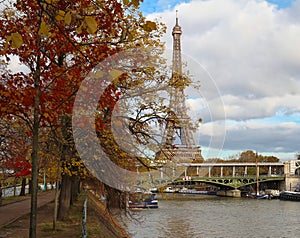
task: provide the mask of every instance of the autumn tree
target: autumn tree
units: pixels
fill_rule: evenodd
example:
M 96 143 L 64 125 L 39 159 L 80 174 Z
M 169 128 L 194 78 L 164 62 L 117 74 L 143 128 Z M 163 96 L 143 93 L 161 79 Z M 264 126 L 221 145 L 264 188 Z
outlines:
M 25 188 L 27 179 L 31 173 L 31 166 L 29 156 L 29 152 L 30 140 L 28 140 L 28 135 L 26 130 L 26 126 L 17 118 L 10 118 L 10 120 L 4 118 L 0 120 L 0 127 L 1 131 L 0 140 L 0 163 L 3 174 L 6 175 L 3 179 L 10 177 L 14 178 L 14 185 L 16 185 L 16 180 L 21 178 L 21 191 L 20 195 L 23 196 L 25 195 Z
M 30 226 L 30 237 L 36 237 L 37 182 L 38 178 L 39 147 L 41 127 L 47 127 L 53 130 L 58 130 L 63 142 L 61 157 L 63 168 L 63 181 L 70 178 L 69 164 L 73 168 L 72 161 L 79 162 L 70 135 L 70 120 L 74 98 L 80 84 L 88 72 L 106 57 L 127 48 L 142 46 L 159 45 L 158 38 L 163 30 L 158 24 L 146 20 L 137 10 L 139 2 L 135 0 L 119 2 L 114 0 L 102 1 L 83 0 L 73 1 L 41 0 L 37 1 L 18 0 L 13 2 L 6 1 L 0 17 L 0 39 L 1 49 L 0 53 L 9 62 L 12 56 L 17 56 L 18 60 L 29 69 L 25 72 L 12 72 L 1 76 L 1 93 L 0 97 L 1 109 L 1 115 L 18 117 L 25 121 L 30 133 L 32 144 L 31 162 L 32 166 L 32 188 Z
M 211 163 L 246 163 L 267 162 L 279 162 L 278 158 L 274 156 L 265 156 L 257 153 L 251 150 L 247 150 L 240 153 L 236 155 L 232 156 L 229 159 L 225 159 L 227 160 L 217 158 L 211 159 L 206 160 L 206 162 Z M 223 174 L 226 175 L 231 175 L 232 173 L 232 168 L 228 168 L 224 167 Z M 263 173 L 267 174 L 268 172 L 268 166 L 262 167 L 264 166 L 260 166 L 260 171 L 263 175 Z M 251 167 L 249 168 L 248 169 L 248 174 L 255 175 L 256 173 L 256 169 L 255 167 Z M 244 169 L 241 165 L 241 167 L 237 167 L 235 171 L 240 174 L 244 174 Z M 216 174 L 220 174 L 219 168 L 216 168 L 212 173 L 216 172 Z

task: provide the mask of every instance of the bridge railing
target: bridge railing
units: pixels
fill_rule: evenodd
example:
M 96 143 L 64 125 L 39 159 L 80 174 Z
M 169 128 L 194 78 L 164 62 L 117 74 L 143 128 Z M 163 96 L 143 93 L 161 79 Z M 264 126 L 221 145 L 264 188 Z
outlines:
M 200 175 L 196 175 L 191 174 L 187 175 L 187 176 L 194 177 L 203 177 L 201 178 L 210 177 L 227 178 L 244 177 L 256 177 L 256 175 L 239 175 L 241 174 L 237 175 L 222 175 L 224 176 L 218 175 L 210 175 L 212 176 L 204 175 L 206 176 Z M 283 177 L 286 175 L 282 174 L 270 174 L 272 175 L 264 174 L 260 174 L 259 177 Z M 181 176 L 181 177 L 185 177 L 185 176 Z
M 256 179 L 256 175 L 247 175 L 227 176 L 203 176 L 199 175 L 191 176 L 193 175 L 189 175 L 187 176 L 181 176 L 176 179 L 177 180 L 196 180 L 201 178 L 202 179 L 208 178 L 225 179 L 242 178 L 240 179 L 247 178 L 251 178 Z M 257 177 L 260 178 L 283 178 L 286 176 L 284 175 L 261 175 Z

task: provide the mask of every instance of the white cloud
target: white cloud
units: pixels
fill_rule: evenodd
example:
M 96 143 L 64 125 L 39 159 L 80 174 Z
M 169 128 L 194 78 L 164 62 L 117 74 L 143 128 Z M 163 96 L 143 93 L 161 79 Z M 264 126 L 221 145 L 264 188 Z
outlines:
M 185 3 L 178 6 L 179 11 L 180 23 L 183 29 L 182 44 L 182 51 L 187 54 L 197 59 L 210 73 L 216 81 L 218 86 L 223 94 L 231 94 L 241 96 L 254 95 L 258 97 L 277 94 L 282 95 L 288 93 L 295 93 L 296 89 L 300 89 L 299 81 L 296 77 L 300 71 L 300 55 L 297 51 L 298 43 L 300 36 L 300 22 L 295 21 L 291 24 L 290 15 L 287 15 L 286 10 L 276 10 L 274 6 L 262 1 L 261 2 L 244 0 L 237 1 L 231 0 L 213 0 L 209 1 L 193 1 L 190 3 Z M 157 14 L 152 16 L 161 16 L 169 27 L 166 38 L 170 49 L 172 46 L 172 38 L 170 32 L 174 24 L 175 15 L 174 11 L 167 11 L 162 14 Z
M 271 125 L 263 123 L 264 118 L 276 117 L 279 112 L 283 112 L 287 116 L 300 113 L 300 54 L 298 49 L 300 40 L 300 0 L 295 1 L 291 8 L 279 9 L 265 1 L 253 0 L 209 0 L 205 1 L 195 0 L 188 3 L 184 3 L 175 7 L 179 12 L 179 23 L 182 27 L 183 32 L 182 39 L 182 52 L 192 57 L 209 72 L 215 82 L 224 102 L 224 107 L 227 118 L 235 121 L 239 127 L 226 127 L 227 135 L 224 149 L 261 149 L 261 151 L 288 152 L 298 151 L 300 126 L 296 123 L 292 124 L 285 124 L 284 117 L 280 117 L 281 121 Z M 203 112 L 204 118 L 208 119 L 207 124 L 202 126 L 203 136 L 201 143 L 209 143 L 205 139 L 210 140 L 207 132 L 212 123 L 207 114 L 213 112 L 215 121 L 221 119 L 217 117 L 220 105 L 213 102 L 216 98 L 216 89 L 208 83 L 209 77 L 200 78 L 202 101 L 204 97 L 209 110 L 203 111 L 203 102 L 190 101 L 192 107 Z M 175 9 L 149 15 L 149 19 L 159 18 L 169 27 L 165 38 L 168 48 L 172 48 L 172 40 L 171 31 L 175 23 Z M 252 119 L 256 119 L 257 125 L 248 127 L 254 123 Z M 189 70 L 198 70 L 192 66 Z
M 10 61 L 8 65 L 8 69 L 15 73 L 18 72 L 23 72 L 28 73 L 29 71 L 28 67 L 23 64 L 20 62 L 18 57 L 14 55 L 11 55 L 10 57 Z
M 227 119 L 246 120 L 256 118 L 262 118 L 275 116 L 278 111 L 282 111 L 295 113 L 300 111 L 300 104 L 298 103 L 300 100 L 300 95 L 295 95 L 287 94 L 280 97 L 275 95 L 267 97 L 259 98 L 253 98 L 251 97 L 247 98 L 230 95 L 225 95 L 223 98 L 226 115 Z

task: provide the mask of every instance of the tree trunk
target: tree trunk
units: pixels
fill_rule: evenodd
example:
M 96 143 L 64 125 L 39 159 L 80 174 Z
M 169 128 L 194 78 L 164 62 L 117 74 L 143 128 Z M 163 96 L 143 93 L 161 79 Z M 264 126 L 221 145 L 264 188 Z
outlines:
M 29 189 L 28 193 L 31 194 L 32 194 L 32 181 L 33 180 L 29 179 Z
M 0 206 L 2 206 L 2 187 L 0 182 Z
M 57 217 L 58 211 L 58 207 L 59 193 L 60 195 L 59 190 L 60 192 L 59 187 L 59 182 L 57 178 L 57 180 L 55 190 L 55 196 L 54 207 L 53 222 L 53 231 L 56 231 Z
M 106 202 L 108 210 L 113 209 L 119 209 L 119 210 L 127 208 L 126 207 L 126 196 L 125 192 L 118 190 L 107 185 L 104 185 L 106 189 Z
M 32 136 L 33 134 L 32 142 L 31 165 L 32 166 L 31 171 L 32 171 L 31 176 L 32 183 L 31 198 L 30 223 L 29 228 L 29 238 L 36 238 L 37 212 L 37 205 L 38 183 L 38 150 L 39 138 L 40 116 L 39 112 L 40 108 L 40 84 L 41 80 L 40 63 L 40 54 L 37 54 L 36 59 L 36 68 L 33 75 L 34 79 L 34 87 L 35 91 L 34 98 L 33 119 Z M 38 39 L 37 46 L 40 47 L 41 39 L 39 36 Z
M 37 204 L 38 182 L 38 147 L 39 139 L 38 135 L 39 131 L 39 93 L 40 95 L 39 88 L 39 78 L 36 83 L 36 78 L 35 81 L 35 85 L 36 91 L 34 107 L 34 115 L 33 136 L 33 140 L 32 147 L 33 149 L 31 157 L 32 172 L 31 179 L 32 177 L 31 199 L 31 203 L 30 222 L 29 237 L 32 238 L 36 238 L 36 233 L 37 211 Z
M 78 196 L 78 188 L 79 182 L 78 182 L 79 180 L 77 176 L 72 176 L 71 194 L 70 204 L 73 205 L 76 200 L 77 200 Z
M 47 191 L 47 180 L 45 172 L 44 173 L 44 178 L 43 176 L 44 180 L 43 182 L 44 184 L 44 191 Z
M 14 181 L 13 186 L 14 190 L 13 188 L 13 195 L 15 198 L 16 194 L 16 177 L 14 177 Z
M 26 178 L 22 178 L 21 188 L 20 195 L 21 196 L 25 196 L 26 194 L 25 188 L 26 186 Z
M 71 204 L 71 194 L 72 182 L 72 178 L 69 176 L 65 174 L 63 176 L 62 174 L 62 179 L 60 195 L 59 200 L 58 219 L 59 220 L 64 220 L 66 217 Z

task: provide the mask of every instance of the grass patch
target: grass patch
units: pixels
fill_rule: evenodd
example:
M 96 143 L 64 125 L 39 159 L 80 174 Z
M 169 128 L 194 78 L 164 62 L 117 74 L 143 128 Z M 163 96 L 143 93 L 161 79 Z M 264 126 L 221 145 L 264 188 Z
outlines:
M 50 232 L 53 231 L 53 224 L 49 222 L 45 223 L 42 223 L 41 225 L 41 229 L 46 232 Z
M 14 201 L 23 200 L 25 198 L 29 198 L 30 196 L 30 194 L 25 195 L 27 196 L 18 196 L 20 195 L 16 196 L 2 197 L 2 202 L 10 202 Z

